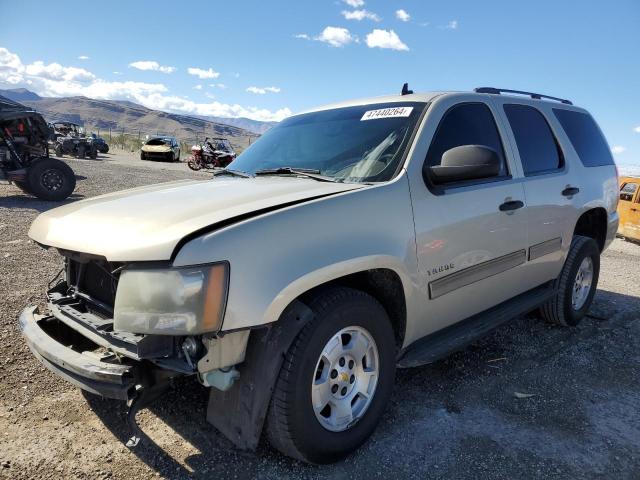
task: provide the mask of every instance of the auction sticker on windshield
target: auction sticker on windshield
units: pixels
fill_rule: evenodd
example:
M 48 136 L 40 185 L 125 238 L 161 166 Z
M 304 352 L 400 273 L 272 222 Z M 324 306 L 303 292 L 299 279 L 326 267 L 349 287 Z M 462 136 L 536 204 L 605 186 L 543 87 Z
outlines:
M 393 107 L 381 109 L 367 111 L 362 115 L 361 121 L 378 119 L 382 118 L 403 117 L 408 117 L 411 113 L 414 107 Z

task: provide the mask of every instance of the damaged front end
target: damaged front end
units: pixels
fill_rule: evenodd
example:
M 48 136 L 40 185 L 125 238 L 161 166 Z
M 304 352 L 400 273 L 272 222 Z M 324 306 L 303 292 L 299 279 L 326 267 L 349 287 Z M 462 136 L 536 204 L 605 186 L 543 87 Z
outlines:
M 169 317 L 166 308 L 144 322 L 133 323 L 131 305 L 134 301 L 158 303 L 146 280 L 135 275 L 129 277 L 144 284 L 138 287 L 143 293 L 131 300 L 131 291 L 124 295 L 119 285 L 129 290 L 136 290 L 123 281 L 125 272 L 142 272 L 139 266 L 122 263 L 113 263 L 98 257 L 64 251 L 65 260 L 64 277 L 53 282 L 46 294 L 47 312 L 41 315 L 37 307 L 27 307 L 20 316 L 19 323 L 25 340 L 35 356 L 50 370 L 71 383 L 87 391 L 109 398 L 126 400 L 130 408 L 129 420 L 136 434 L 129 444 L 135 445 L 141 434 L 134 421 L 135 413 L 163 392 L 173 378 L 193 374 L 205 385 L 228 389 L 238 375 L 232 366 L 243 361 L 248 332 L 241 332 L 220 337 L 214 332 L 203 333 L 194 328 L 195 334 L 173 333 L 170 329 L 160 330 L 161 334 L 139 332 L 166 325 Z M 136 333 L 118 328 L 118 317 L 139 327 Z M 192 274 L 184 289 L 192 297 L 197 286 Z M 174 271 L 168 265 L 153 265 L 152 272 Z M 189 299 L 183 295 L 173 302 L 181 301 L 189 307 Z M 130 299 L 117 305 L 116 294 Z M 212 290 L 206 283 L 202 288 Z M 145 264 L 144 272 L 151 268 Z

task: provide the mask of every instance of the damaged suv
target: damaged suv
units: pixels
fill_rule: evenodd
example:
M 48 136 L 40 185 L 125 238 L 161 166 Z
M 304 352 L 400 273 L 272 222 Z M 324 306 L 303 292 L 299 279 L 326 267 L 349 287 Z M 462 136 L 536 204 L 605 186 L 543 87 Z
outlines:
M 315 464 L 337 461 L 364 443 L 380 420 L 392 390 L 396 367 L 411 367 L 434 362 L 516 316 L 538 309 L 542 318 L 563 326 L 576 325 L 588 310 L 596 290 L 600 255 L 614 237 L 618 222 L 616 169 L 604 137 L 590 115 L 568 101 L 533 93 L 484 88 L 468 93 L 412 93 L 405 87 L 401 95 L 346 102 L 295 115 L 273 127 L 212 180 L 181 181 L 113 193 L 69 204 L 39 215 L 28 233 L 39 245 L 59 250 L 65 267 L 47 294 L 47 312 L 28 306 L 20 316 L 21 331 L 35 356 L 57 374 L 89 392 L 131 402 L 130 414 L 161 393 L 173 377 L 190 376 L 211 390 L 206 419 L 240 448 L 255 449 L 264 431 L 270 442 L 286 455 Z

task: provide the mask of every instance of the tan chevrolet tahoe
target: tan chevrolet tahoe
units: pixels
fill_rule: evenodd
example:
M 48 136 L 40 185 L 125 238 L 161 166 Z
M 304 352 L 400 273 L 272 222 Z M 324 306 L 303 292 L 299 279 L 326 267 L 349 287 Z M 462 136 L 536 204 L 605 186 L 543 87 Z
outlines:
M 114 193 L 69 204 L 40 214 L 28 233 L 35 242 L 60 253 L 64 272 L 47 293 L 47 311 L 26 307 L 19 320 L 24 337 L 36 357 L 53 372 L 89 392 L 130 402 L 131 446 L 144 436 L 135 423 L 135 412 L 164 393 L 174 377 L 189 376 L 209 389 L 207 420 L 242 449 L 254 449 L 263 435 L 284 454 L 313 464 L 337 461 L 364 443 L 378 424 L 393 389 L 395 369 L 431 363 L 517 316 L 536 309 L 542 318 L 563 326 L 575 326 L 587 312 L 596 291 L 601 253 L 616 235 L 618 187 L 616 169 L 604 137 L 590 114 L 566 100 L 525 92 L 482 87 L 470 93 L 443 92 L 415 94 L 404 87 L 401 95 L 346 102 L 295 115 L 276 125 L 211 180 L 180 181 Z

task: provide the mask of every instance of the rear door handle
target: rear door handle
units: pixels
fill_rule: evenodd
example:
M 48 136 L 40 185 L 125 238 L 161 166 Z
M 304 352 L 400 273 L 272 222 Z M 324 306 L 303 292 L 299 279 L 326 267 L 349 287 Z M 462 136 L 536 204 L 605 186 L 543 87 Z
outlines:
M 578 187 L 572 187 L 568 186 L 561 192 L 563 196 L 571 196 L 576 195 L 580 191 Z
M 514 200 L 510 201 L 507 201 L 500 205 L 499 208 L 500 211 L 512 211 L 524 207 L 524 203 L 522 201 L 518 200 Z

